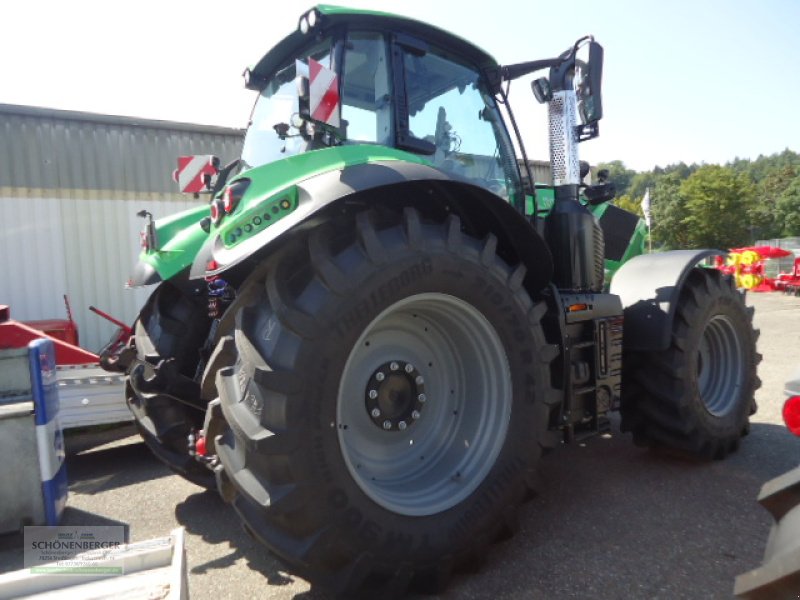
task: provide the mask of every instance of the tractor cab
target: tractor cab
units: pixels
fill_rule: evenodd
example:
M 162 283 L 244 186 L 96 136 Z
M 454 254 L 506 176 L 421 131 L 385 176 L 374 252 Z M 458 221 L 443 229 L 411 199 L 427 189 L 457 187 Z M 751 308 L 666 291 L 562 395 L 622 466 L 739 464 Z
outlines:
M 241 166 L 244 170 L 303 153 L 346 145 L 376 144 L 410 152 L 449 175 L 490 190 L 497 195 L 513 201 L 521 200 L 521 183 L 512 145 L 485 71 L 498 65 L 484 52 L 442 30 L 423 24 L 384 15 L 360 15 L 356 18 L 325 6 L 312 9 L 301 18 L 299 29 L 280 43 L 253 68 L 245 72 L 246 86 L 259 92 L 244 142 Z

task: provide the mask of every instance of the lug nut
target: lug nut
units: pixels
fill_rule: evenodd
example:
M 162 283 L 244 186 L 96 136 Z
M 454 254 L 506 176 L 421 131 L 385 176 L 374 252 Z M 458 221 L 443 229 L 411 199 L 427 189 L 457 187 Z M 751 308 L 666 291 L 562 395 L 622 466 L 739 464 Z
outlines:
M 416 420 L 420 418 L 420 412 L 416 410 L 414 410 L 411 415 L 412 417 L 412 419 Z
M 373 408 L 371 412 L 371 416 L 374 418 L 375 418 L 379 417 L 381 413 L 379 409 L 377 408 Z
M 394 362 L 390 363 L 390 369 L 393 371 L 395 371 L 399 369 L 399 365 L 397 362 Z
M 383 427 L 385 430 L 389 430 L 390 429 L 392 425 L 391 421 L 387 420 L 386 419 L 383 423 Z
M 375 379 L 379 382 L 383 381 L 385 379 L 385 375 L 383 372 L 379 372 L 375 375 Z
M 378 391 L 374 389 L 373 389 L 368 392 L 368 394 L 369 398 L 374 400 L 375 399 L 378 397 Z
M 407 365 L 406 363 L 405 370 L 408 374 L 409 373 L 413 372 L 414 368 L 412 364 L 408 363 Z
M 420 375 L 418 375 L 415 380 L 416 385 L 420 385 L 424 384 L 424 378 Z
M 407 425 L 405 421 L 401 421 L 398 423 L 398 427 L 401 431 L 406 429 L 407 427 Z
M 426 402 L 427 399 L 425 394 L 423 393 L 422 393 L 418 395 L 418 401 L 422 403 Z

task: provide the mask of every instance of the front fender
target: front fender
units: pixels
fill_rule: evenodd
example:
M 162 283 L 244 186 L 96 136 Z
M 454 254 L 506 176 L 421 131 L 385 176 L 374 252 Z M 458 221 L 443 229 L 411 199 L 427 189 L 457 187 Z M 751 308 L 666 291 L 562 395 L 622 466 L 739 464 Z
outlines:
M 209 214 L 209 209 L 206 203 L 155 221 L 158 248 L 142 251 L 129 282 L 129 287 L 138 287 L 172 279 L 192 264 L 197 254 L 209 236 L 199 225 L 200 221 Z
M 610 292 L 620 297 L 624 311 L 624 350 L 647 351 L 660 351 L 668 349 L 678 300 L 685 281 L 693 267 L 707 257 L 726 254 L 720 250 L 682 250 L 636 256 L 625 263 L 615 274 L 610 287 Z
M 498 237 L 500 243 L 513 248 L 518 259 L 528 266 L 527 284 L 533 289 L 542 289 L 552 278 L 552 258 L 545 242 L 526 219 L 504 200 L 481 187 L 454 178 L 431 166 L 399 160 L 384 160 L 346 166 L 310 177 L 296 184 L 291 194 L 296 205 L 294 210 L 269 227 L 233 246 L 226 245 L 220 235 L 213 236 L 206 242 L 194 261 L 190 274 L 192 279 L 225 273 L 253 256 L 268 252 L 287 233 L 310 222 L 330 209 L 346 205 L 355 198 L 368 198 L 369 202 L 401 205 L 413 202 L 424 210 L 424 204 L 438 202 L 445 209 L 461 216 L 463 220 L 480 224 Z M 218 266 L 213 270 L 207 270 L 212 261 Z

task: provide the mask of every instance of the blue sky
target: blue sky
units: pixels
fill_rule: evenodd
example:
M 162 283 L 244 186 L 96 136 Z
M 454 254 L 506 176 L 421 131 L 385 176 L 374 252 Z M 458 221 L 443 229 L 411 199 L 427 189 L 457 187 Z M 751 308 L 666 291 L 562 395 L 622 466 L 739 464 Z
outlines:
M 447 29 L 482 46 L 504 64 L 557 55 L 581 35 L 592 32 L 606 49 L 603 92 L 605 113 L 600 138 L 581 145 L 582 157 L 594 163 L 617 158 L 638 171 L 679 161 L 716 163 L 778 152 L 786 148 L 800 151 L 800 120 L 793 114 L 800 101 L 800 46 L 796 31 L 800 23 L 800 0 L 590 1 L 554 2 L 493 0 L 489 2 L 410 0 L 403 2 L 349 0 L 341 4 L 397 12 Z M 298 17 L 312 2 L 228 0 L 224 2 L 151 0 L 123 3 L 81 1 L 29 0 L 4 4 L 4 31 L 0 41 L 0 102 L 244 127 L 255 95 L 242 87 L 241 71 L 296 26 Z M 545 109 L 534 101 L 526 82 L 518 81 L 512 87 L 512 101 L 530 156 L 547 160 Z

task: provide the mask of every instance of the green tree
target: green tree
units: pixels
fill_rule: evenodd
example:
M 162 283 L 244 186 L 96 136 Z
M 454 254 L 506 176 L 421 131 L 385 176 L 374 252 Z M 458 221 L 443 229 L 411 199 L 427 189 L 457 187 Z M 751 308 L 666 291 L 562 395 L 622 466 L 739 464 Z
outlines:
M 651 194 L 658 180 L 664 176 L 663 173 L 657 173 L 653 171 L 637 173 L 632 180 L 630 187 L 627 193 L 632 197 L 642 199 L 645 193 L 649 187 L 651 190 Z
M 627 195 L 616 196 L 613 203 L 620 208 L 637 215 L 643 217 L 642 207 L 641 206 L 641 199 L 635 199 Z
M 654 244 L 661 246 L 667 249 L 680 249 L 689 247 L 690 239 L 684 220 L 686 216 L 686 203 L 680 192 L 681 179 L 676 173 L 661 176 L 651 190 L 651 233 Z
M 749 177 L 742 173 L 737 174 L 732 168 L 715 165 L 703 165 L 687 179 L 681 183 L 679 193 L 685 200 L 686 215 L 683 221 L 688 231 L 690 247 L 728 248 L 745 245 L 751 238 L 750 224 L 748 219 L 755 197 L 755 188 Z
M 779 207 L 779 200 L 792 183 L 798 176 L 796 167 L 787 164 L 782 167 L 772 167 L 757 186 L 756 199 L 750 209 L 749 216 L 756 238 L 765 239 L 779 237 L 782 233 L 785 217 Z
M 782 225 L 781 236 L 800 236 L 800 177 L 796 177 L 778 198 L 776 207 L 779 221 Z
M 682 180 L 686 179 L 700 167 L 696 164 L 693 163 L 690 167 L 682 161 L 681 162 L 669 165 L 663 169 L 663 174 L 675 174 Z

